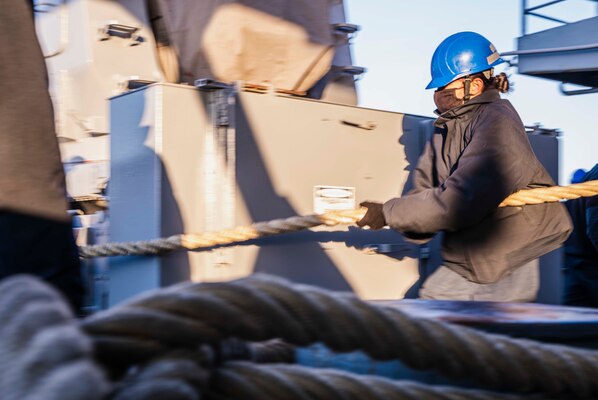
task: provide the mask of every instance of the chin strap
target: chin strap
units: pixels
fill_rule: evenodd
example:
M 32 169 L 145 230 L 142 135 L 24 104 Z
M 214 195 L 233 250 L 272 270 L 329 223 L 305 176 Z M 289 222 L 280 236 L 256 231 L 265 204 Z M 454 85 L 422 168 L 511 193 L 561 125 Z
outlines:
M 469 101 L 471 97 L 470 92 L 470 86 L 472 81 L 470 76 L 468 76 L 464 78 L 464 102 Z

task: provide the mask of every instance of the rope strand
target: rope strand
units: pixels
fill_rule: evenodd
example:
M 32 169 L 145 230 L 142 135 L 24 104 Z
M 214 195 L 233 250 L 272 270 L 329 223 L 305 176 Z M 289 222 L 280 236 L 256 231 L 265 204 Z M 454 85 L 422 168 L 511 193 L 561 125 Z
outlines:
M 308 368 L 292 365 L 257 365 L 244 362 L 229 362 L 214 371 L 211 385 L 207 394 L 207 399 L 232 398 L 241 398 L 249 400 L 260 400 L 266 398 L 293 400 L 361 399 L 378 400 L 460 400 L 464 399 L 479 400 L 531 400 L 539 398 L 532 395 L 518 395 L 444 386 L 432 386 L 414 382 L 389 380 L 385 378 L 363 375 L 357 375 L 340 371 Z
M 353 210 L 337 211 L 317 215 L 297 216 L 256 223 L 250 226 L 244 226 L 217 232 L 194 234 L 183 234 L 170 237 L 144 241 L 117 243 L 110 243 L 101 245 L 83 246 L 79 248 L 79 253 L 82 258 L 90 258 L 129 255 L 157 255 L 181 249 L 190 250 L 206 249 L 220 246 L 238 244 L 262 237 L 285 233 L 295 232 L 322 225 L 332 226 L 353 223 L 361 219 L 365 215 L 366 207 Z M 598 180 L 565 186 L 559 186 L 521 190 L 506 198 L 498 207 L 515 206 L 520 206 L 528 204 L 537 204 L 598 195 Z
M 81 331 L 65 301 L 55 290 L 37 279 L 29 276 L 14 276 L 1 280 L 0 285 L 0 396 L 1 400 L 31 400 L 35 399 L 56 400 L 101 400 L 110 388 L 99 367 L 93 362 L 91 341 Z
M 598 179 L 586 182 L 562 186 L 545 187 L 521 190 L 507 197 L 498 207 L 530 205 L 576 199 L 580 197 L 591 197 L 598 194 Z

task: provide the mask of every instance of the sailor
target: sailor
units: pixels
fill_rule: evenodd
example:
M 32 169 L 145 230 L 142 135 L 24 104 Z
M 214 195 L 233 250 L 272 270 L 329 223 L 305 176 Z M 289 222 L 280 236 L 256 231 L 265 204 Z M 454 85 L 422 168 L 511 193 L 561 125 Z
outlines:
M 564 245 L 565 258 L 564 263 L 564 284 L 563 303 L 567 305 L 587 307 L 598 307 L 598 196 L 583 197 L 565 202 L 572 219 L 574 228 Z M 588 172 L 577 170 L 571 183 L 579 183 L 598 179 L 598 163 Z
M 554 182 L 533 153 L 520 117 L 509 101 L 501 98 L 500 93 L 508 93 L 510 85 L 506 74 L 495 75 L 493 68 L 503 62 L 493 44 L 484 37 L 474 32 L 461 32 L 447 37 L 437 48 L 431 60 L 431 80 L 426 89 L 433 89 L 437 116 L 434 132 L 429 139 L 414 171 L 414 188 L 403 197 L 390 199 L 383 204 L 372 202 L 361 203 L 369 209 L 358 225 L 378 229 L 388 225 L 413 241 L 424 243 L 438 232 L 444 232 L 442 250 L 443 264 L 427 278 L 420 290 L 420 298 L 431 299 L 528 302 L 535 300 L 539 286 L 539 273 L 536 258 L 559 247 L 572 230 L 571 221 L 563 204 L 555 203 L 516 207 L 497 207 L 507 196 L 521 189 L 552 186 Z
M 17 274 L 26 273 L 38 276 L 60 289 L 76 309 L 81 305 L 83 292 L 79 258 L 72 231 L 65 194 L 65 179 L 55 132 L 53 111 L 48 89 L 47 73 L 44 59 L 36 36 L 32 14 L 32 4 L 30 0 L 0 0 L 0 106 L 0 279 Z

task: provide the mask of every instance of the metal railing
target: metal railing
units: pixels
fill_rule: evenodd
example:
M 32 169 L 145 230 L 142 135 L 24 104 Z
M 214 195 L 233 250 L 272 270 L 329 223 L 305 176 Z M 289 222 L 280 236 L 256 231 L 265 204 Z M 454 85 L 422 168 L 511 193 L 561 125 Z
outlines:
M 539 18 L 561 24 L 566 24 L 571 23 L 576 21 L 567 21 L 547 15 L 543 14 L 538 11 L 554 5 L 560 3 L 562 3 L 567 0 L 554 0 L 543 3 L 533 6 L 529 6 L 529 0 L 522 0 L 521 27 L 521 35 L 523 36 L 527 34 L 528 25 L 527 20 L 528 16 Z M 598 15 L 598 0 L 586 0 L 596 3 L 596 10 L 595 14 Z

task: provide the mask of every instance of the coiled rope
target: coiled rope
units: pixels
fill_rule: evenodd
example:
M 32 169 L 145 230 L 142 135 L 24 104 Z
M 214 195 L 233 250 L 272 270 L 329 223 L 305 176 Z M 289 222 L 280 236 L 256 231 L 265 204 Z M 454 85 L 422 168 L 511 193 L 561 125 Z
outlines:
M 566 396 L 570 398 L 598 398 L 598 351 L 578 349 L 485 333 L 439 321 L 415 318 L 397 309 L 371 304 L 360 300 L 350 293 L 331 293 L 315 287 L 291 284 L 284 280 L 262 275 L 255 275 L 249 278 L 227 283 L 186 283 L 143 294 L 118 307 L 93 315 L 82 322 L 82 327 L 96 343 L 98 352 L 110 358 L 127 358 L 133 353 L 140 362 L 155 357 L 155 353 L 144 351 L 146 343 L 153 343 L 166 349 L 196 349 L 201 345 L 213 345 L 229 337 L 256 342 L 277 338 L 298 346 L 322 343 L 337 352 L 361 350 L 378 360 L 398 359 L 411 368 L 436 371 L 452 380 L 471 379 L 484 388 L 525 393 L 541 393 L 551 396 Z
M 295 365 L 281 364 L 262 365 L 253 363 L 234 361 L 211 367 L 200 365 L 189 357 L 167 355 L 145 365 L 119 383 L 112 400 L 172 400 L 227 399 L 260 400 L 266 399 L 305 400 L 360 399 L 377 400 L 462 400 L 466 399 L 481 400 L 531 400 L 541 398 L 533 395 L 519 395 L 443 386 L 430 386 L 415 382 L 394 380 L 370 376 L 363 376 L 339 371 L 307 368 Z
M 215 370 L 207 398 L 223 399 L 241 398 L 247 400 L 280 399 L 290 400 L 335 399 L 401 400 L 465 400 L 530 400 L 538 397 L 527 395 L 517 395 L 441 386 L 431 386 L 409 381 L 398 381 L 372 376 L 361 376 L 341 371 L 307 368 L 294 365 L 277 364 L 273 365 L 257 365 L 245 362 L 229 362 Z
M 300 400 L 364 399 L 373 400 L 523 400 L 546 399 L 546 396 L 520 395 L 459 388 L 447 386 L 431 386 L 416 382 L 392 380 L 373 376 L 364 376 L 340 371 L 309 368 L 294 365 L 282 364 L 263 365 L 246 362 L 227 362 L 212 369 L 202 368 L 188 359 L 167 357 L 149 363 L 136 373 L 126 378 L 121 384 L 113 400 L 147 400 L 152 395 L 151 399 L 164 400 L 234 399 L 253 400 L 273 399 Z
M 0 400 L 101 400 L 108 393 L 109 387 L 100 368 L 93 363 L 91 341 L 80 330 L 65 302 L 56 291 L 33 277 L 21 276 L 5 279 L 0 282 Z
M 299 231 L 322 225 L 334 226 L 340 224 L 354 223 L 365 216 L 366 208 L 360 208 L 354 210 L 338 211 L 315 215 L 299 216 L 257 223 L 249 226 L 208 233 L 175 235 L 170 237 L 144 241 L 113 243 L 80 247 L 79 251 L 81 258 L 90 258 L 129 255 L 154 255 L 181 249 L 192 250 L 204 249 L 219 246 L 237 244 L 262 237 Z M 537 204 L 598 195 L 598 179 L 578 184 L 521 190 L 507 197 L 499 206 L 520 206 L 528 204 Z
M 283 280 L 260 275 L 226 284 L 186 284 L 146 293 L 125 304 L 80 321 L 81 332 L 62 298 L 45 284 L 33 277 L 12 277 L 0 282 L 0 397 L 4 400 L 136 400 L 265 399 L 306 400 L 353 399 L 489 399 L 506 400 L 564 398 L 591 399 L 598 395 L 598 352 L 545 344 L 484 333 L 438 321 L 417 319 L 392 308 L 366 303 L 347 293 L 329 293 L 313 287 L 290 284 Z M 214 355 L 214 347 L 206 344 L 233 336 L 242 339 L 284 338 L 299 345 L 321 342 L 340 351 L 362 349 L 380 359 L 398 358 L 414 368 L 435 369 L 454 379 L 466 378 L 497 390 L 510 390 L 510 393 L 439 386 L 281 364 L 262 365 Z M 151 341 L 161 347 L 160 352 L 148 353 L 116 369 L 104 360 L 128 354 L 124 342 L 146 344 Z M 90 337 L 95 345 L 96 362 L 91 359 Z M 112 337 L 114 346 L 106 344 L 105 337 Z M 102 368 L 111 379 L 110 384 L 104 379 Z M 247 359 L 246 351 L 240 351 L 241 359 Z

